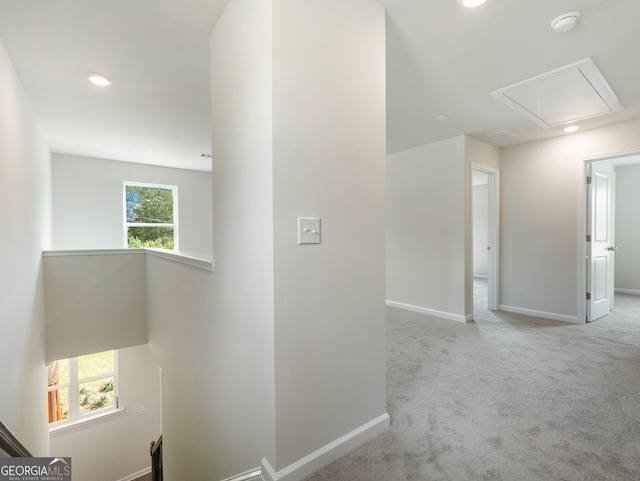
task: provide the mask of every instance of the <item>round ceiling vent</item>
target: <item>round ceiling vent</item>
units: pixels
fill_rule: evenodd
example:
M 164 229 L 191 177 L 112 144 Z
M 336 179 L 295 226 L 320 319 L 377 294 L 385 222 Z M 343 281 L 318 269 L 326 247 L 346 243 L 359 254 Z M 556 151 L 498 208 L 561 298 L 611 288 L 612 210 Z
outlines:
M 561 15 L 553 19 L 550 25 L 554 31 L 561 33 L 567 32 L 573 28 L 576 24 L 580 16 L 580 12 L 569 12 Z

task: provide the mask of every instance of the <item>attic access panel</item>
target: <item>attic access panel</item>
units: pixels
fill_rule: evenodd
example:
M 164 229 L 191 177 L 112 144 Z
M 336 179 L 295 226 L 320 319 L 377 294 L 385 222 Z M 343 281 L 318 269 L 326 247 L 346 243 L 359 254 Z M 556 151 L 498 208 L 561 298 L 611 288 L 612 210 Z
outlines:
M 491 92 L 493 96 L 537 124 L 546 128 L 620 111 L 624 108 L 615 94 L 591 58 L 583 60 Z

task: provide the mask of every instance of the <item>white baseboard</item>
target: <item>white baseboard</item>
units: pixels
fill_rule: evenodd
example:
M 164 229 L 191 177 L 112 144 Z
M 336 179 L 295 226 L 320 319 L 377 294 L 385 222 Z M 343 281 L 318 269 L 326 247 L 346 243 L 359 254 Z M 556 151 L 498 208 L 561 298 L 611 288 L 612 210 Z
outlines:
M 140 471 L 137 472 L 120 479 L 117 481 L 132 481 L 151 472 L 151 467 L 140 470 Z
M 621 288 L 615 288 L 614 291 L 615 293 L 619 293 L 635 295 L 640 295 L 640 290 L 629 289 Z
M 225 479 L 221 481 L 257 481 L 262 480 L 261 473 L 261 468 L 258 467 Z
M 528 309 L 511 306 L 500 304 L 498 308 L 500 310 L 513 313 L 520 314 L 541 318 L 571 323 L 577 323 L 581 324 L 585 322 L 578 321 L 577 316 L 571 316 Z
M 394 301 L 386 300 L 386 306 L 394 307 L 437 317 L 460 322 L 469 322 L 473 320 L 473 316 L 471 314 L 465 315 L 461 315 L 427 308 L 403 303 L 398 302 Z
M 386 413 L 330 443 L 280 471 L 276 472 L 264 457 L 262 461 L 262 477 L 264 481 L 299 481 L 339 458 L 353 449 L 363 444 L 378 435 L 384 432 L 390 425 L 390 417 Z

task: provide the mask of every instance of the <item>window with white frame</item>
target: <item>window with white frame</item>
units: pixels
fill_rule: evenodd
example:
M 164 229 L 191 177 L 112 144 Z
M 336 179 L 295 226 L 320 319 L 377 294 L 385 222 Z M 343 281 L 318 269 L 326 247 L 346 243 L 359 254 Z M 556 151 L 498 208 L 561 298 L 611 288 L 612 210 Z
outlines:
M 53 425 L 70 424 L 92 417 L 91 415 L 114 410 L 118 407 L 117 392 L 117 351 L 106 351 L 72 358 L 54 361 L 48 365 L 48 401 L 49 423 Z
M 124 182 L 124 214 L 125 234 L 124 245 L 129 248 L 143 248 L 147 247 L 178 250 L 178 222 L 177 218 L 178 208 L 178 190 L 177 186 L 155 184 L 148 184 L 129 182 Z

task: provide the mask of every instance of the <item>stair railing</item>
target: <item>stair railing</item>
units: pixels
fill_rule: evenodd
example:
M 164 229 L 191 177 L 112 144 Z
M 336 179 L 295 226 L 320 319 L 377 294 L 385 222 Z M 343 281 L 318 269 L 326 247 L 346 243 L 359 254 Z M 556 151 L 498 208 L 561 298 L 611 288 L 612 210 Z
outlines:
M 151 441 L 150 452 L 151 457 L 152 477 L 152 481 L 163 481 L 163 474 L 162 451 L 162 436 L 161 434 L 157 441 Z
M 0 421 L 0 457 L 4 456 L 15 457 L 32 457 L 31 453 L 27 450 L 6 426 Z

